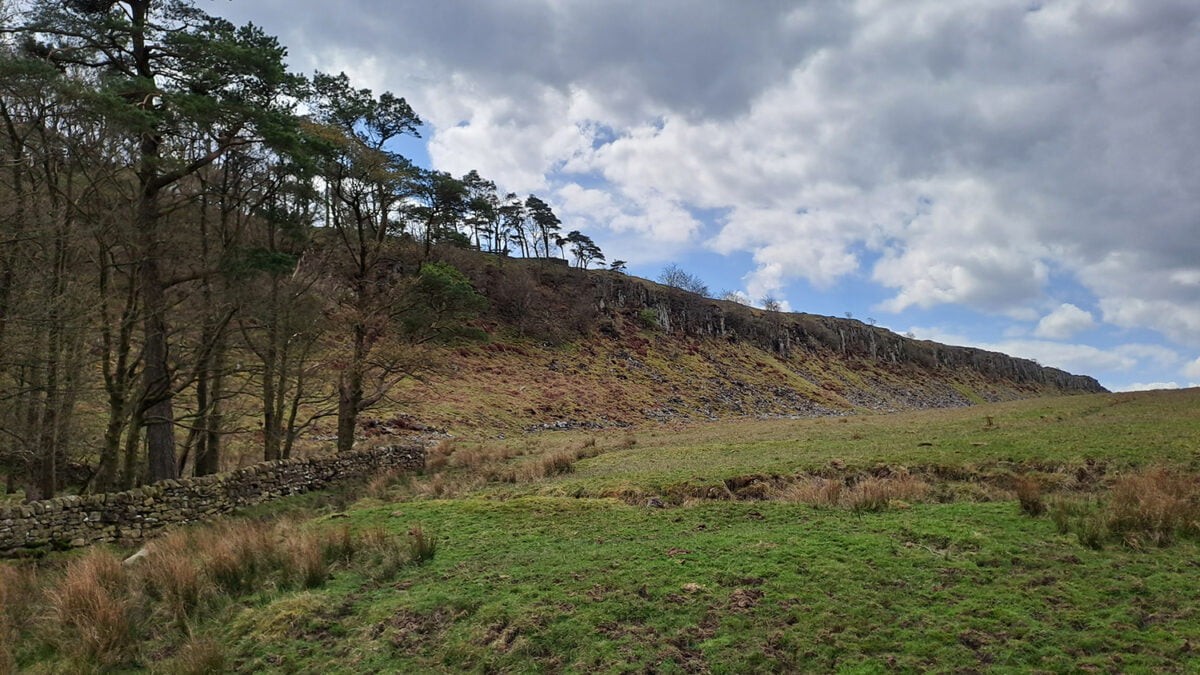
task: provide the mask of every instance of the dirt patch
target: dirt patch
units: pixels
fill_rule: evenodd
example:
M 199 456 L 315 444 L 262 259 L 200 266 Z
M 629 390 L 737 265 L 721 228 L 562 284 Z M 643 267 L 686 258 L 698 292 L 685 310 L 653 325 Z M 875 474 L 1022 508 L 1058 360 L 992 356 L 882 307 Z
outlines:
M 423 614 L 406 610 L 400 611 L 385 623 L 377 625 L 374 632 L 379 636 L 390 631 L 389 640 L 394 647 L 400 650 L 414 650 L 440 637 L 446 629 L 459 615 L 448 609 L 440 609 L 433 612 Z
M 765 594 L 762 590 L 754 589 L 738 588 L 733 591 L 729 598 L 729 610 L 735 612 L 747 612 L 757 606 Z

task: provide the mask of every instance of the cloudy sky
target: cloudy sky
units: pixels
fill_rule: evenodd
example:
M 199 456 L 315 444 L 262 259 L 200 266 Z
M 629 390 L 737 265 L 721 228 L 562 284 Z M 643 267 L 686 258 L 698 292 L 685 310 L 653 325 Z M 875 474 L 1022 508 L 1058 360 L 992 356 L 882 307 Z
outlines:
M 475 168 L 507 190 L 537 194 L 553 205 L 567 227 L 591 234 L 610 257 L 628 260 L 631 273 L 653 278 L 672 261 L 703 278 L 713 291 L 739 291 L 756 300 L 772 293 L 793 310 L 862 318 L 924 338 L 996 349 L 1096 377 L 1111 389 L 1200 385 L 1200 4 L 1193 0 L 792 0 L 456 0 L 444 1 L 344 0 L 338 3 L 313 0 L 216 0 L 208 9 L 240 23 L 252 20 L 283 40 L 298 71 L 344 71 L 363 87 L 404 95 L 426 123 L 423 138 L 404 147 L 416 161 L 460 175 Z

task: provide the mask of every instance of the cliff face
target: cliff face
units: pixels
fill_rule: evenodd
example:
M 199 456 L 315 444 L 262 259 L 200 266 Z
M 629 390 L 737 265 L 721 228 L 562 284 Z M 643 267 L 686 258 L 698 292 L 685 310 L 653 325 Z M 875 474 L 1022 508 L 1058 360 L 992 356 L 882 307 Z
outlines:
M 405 413 L 435 427 L 513 429 L 609 426 L 660 420 L 792 415 L 813 416 L 959 406 L 1040 396 L 1104 392 L 1095 380 L 999 353 L 910 339 L 860 321 L 805 314 L 776 313 L 706 298 L 634 277 L 513 260 L 465 258 L 455 261 L 491 301 L 486 327 L 493 338 L 489 344 L 458 347 L 440 358 L 448 364 L 448 374 L 424 384 L 413 384 L 406 393 Z
M 969 347 L 960 347 L 906 338 L 891 331 L 856 320 L 806 314 L 785 314 L 762 311 L 729 302 L 707 299 L 684 291 L 621 275 L 595 274 L 593 278 L 598 309 L 653 309 L 662 328 L 668 332 L 746 342 L 788 358 L 797 352 L 806 352 L 811 355 L 830 354 L 843 358 L 909 365 L 929 370 L 944 369 L 973 371 L 987 378 L 1015 383 L 1048 386 L 1066 393 L 1099 393 L 1107 391 L 1093 378 L 1039 365 L 1033 361 Z

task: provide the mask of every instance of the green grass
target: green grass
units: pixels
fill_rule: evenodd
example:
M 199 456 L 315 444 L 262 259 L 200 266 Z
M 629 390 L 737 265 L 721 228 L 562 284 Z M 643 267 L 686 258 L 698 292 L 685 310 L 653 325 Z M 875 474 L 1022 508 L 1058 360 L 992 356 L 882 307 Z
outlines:
M 816 473 L 848 477 L 883 465 L 927 470 L 927 480 L 938 481 L 935 467 L 964 479 L 1024 474 L 1042 477 L 1058 498 L 1105 499 L 1110 481 L 1150 465 L 1200 470 L 1200 389 L 1182 392 L 1073 397 L 848 419 L 765 420 L 592 433 L 541 434 L 506 440 L 456 440 L 455 450 L 487 458 L 470 465 L 451 460 L 441 474 L 404 482 L 347 506 L 344 518 L 321 517 L 308 525 L 407 535 L 417 525 L 436 542 L 436 553 L 421 565 L 334 564 L 327 582 L 310 589 L 264 588 L 217 606 L 191 623 L 189 643 L 218 654 L 236 672 L 768 672 L 1011 671 L 1188 671 L 1200 668 L 1200 540 L 1182 536 L 1167 547 L 1138 550 L 1110 540 L 1097 550 L 1058 530 L 1051 517 L 1027 517 L 1000 481 L 986 499 L 904 504 L 869 513 L 772 501 L 669 499 L 673 485 L 719 485 L 729 478 Z M 513 483 L 480 483 L 490 472 L 573 450 L 578 458 L 571 473 Z M 171 633 L 151 635 L 127 667 L 182 673 L 188 657 Z M 19 665 L 35 672 L 61 671 L 64 662 L 45 648 L 19 655 Z M 427 499 L 420 485 L 435 480 L 473 485 L 458 499 Z M 647 508 L 643 495 L 662 494 L 670 508 Z M 1069 482 L 1082 469 L 1095 480 Z
M 711 503 L 689 509 L 643 509 L 610 501 L 526 498 L 505 502 L 473 499 L 406 504 L 404 513 L 447 535 L 434 563 L 406 570 L 394 583 L 374 589 L 352 574 L 337 579 L 320 592 L 288 597 L 244 611 L 214 637 L 232 648 L 241 669 L 285 671 L 296 665 L 319 672 L 414 670 L 540 671 L 546 669 L 679 672 L 702 665 L 715 671 L 881 669 L 888 665 L 937 670 L 997 666 L 1068 670 L 1089 664 L 1108 669 L 1158 669 L 1188 657 L 1186 642 L 1200 639 L 1194 544 L 1148 554 L 1083 549 L 1071 538 L 1059 536 L 1048 521 L 1023 518 L 1011 504 L 924 505 L 867 516 L 771 503 Z M 391 506 L 354 513 L 356 524 L 387 524 Z
M 1002 472 L 1074 470 L 1091 462 L 1113 471 L 1157 463 L 1186 465 L 1200 461 L 1200 396 L 1195 391 L 1083 396 L 1013 402 L 959 409 L 802 420 L 758 420 L 685 426 L 640 432 L 633 447 L 613 450 L 578 463 L 570 476 L 505 491 L 562 495 L 618 495 L 624 493 L 669 493 L 674 487 L 717 485 L 730 478 L 758 475 L 788 476 L 830 469 L 832 462 L 850 472 L 883 466 Z M 623 438 L 611 434 L 608 442 L 619 445 Z

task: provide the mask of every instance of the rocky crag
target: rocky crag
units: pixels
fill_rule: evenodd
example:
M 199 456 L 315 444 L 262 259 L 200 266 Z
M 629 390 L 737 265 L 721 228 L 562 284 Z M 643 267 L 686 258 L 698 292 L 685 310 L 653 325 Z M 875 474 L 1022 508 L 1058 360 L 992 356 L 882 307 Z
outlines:
M 490 343 L 456 348 L 443 355 L 448 366 L 444 374 L 406 389 L 402 410 L 422 423 L 451 428 L 542 429 L 621 426 L 640 422 L 756 416 L 813 416 L 970 405 L 979 402 L 1106 391 L 1096 380 L 999 353 L 912 339 L 861 321 L 799 313 L 770 312 L 702 296 L 627 275 L 476 256 L 455 260 L 492 304 L 484 326 L 493 337 Z

